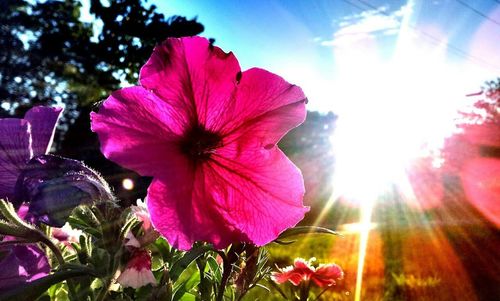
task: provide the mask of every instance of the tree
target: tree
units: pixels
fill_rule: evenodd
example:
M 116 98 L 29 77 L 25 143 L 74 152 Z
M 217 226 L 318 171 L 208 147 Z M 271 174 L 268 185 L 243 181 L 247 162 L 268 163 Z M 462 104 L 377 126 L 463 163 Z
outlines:
M 203 26 L 194 19 L 190 20 L 177 16 L 166 19 L 163 14 L 157 12 L 154 4 L 146 8 L 141 0 L 112 0 L 106 8 L 99 0 L 91 0 L 90 11 L 96 20 L 92 23 L 81 22 L 81 3 L 77 0 L 48 1 L 32 3 L 27 1 L 5 0 L 0 3 L 2 25 L 0 29 L 0 42 L 4 50 L 0 54 L 0 100 L 9 105 L 3 106 L 12 114 L 22 114 L 25 108 L 37 104 L 64 103 L 66 107 L 66 122 L 72 122 L 78 114 L 77 108 L 100 100 L 127 81 L 133 83 L 137 80 L 139 68 L 145 63 L 155 45 L 168 37 L 190 36 L 198 34 L 204 30 Z M 102 24 L 102 30 L 95 24 Z

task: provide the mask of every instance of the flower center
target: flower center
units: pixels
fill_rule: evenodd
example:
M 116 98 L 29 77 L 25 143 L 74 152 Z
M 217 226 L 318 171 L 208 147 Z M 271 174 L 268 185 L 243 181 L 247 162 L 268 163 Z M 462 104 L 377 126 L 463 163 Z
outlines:
M 222 146 L 222 139 L 218 134 L 205 129 L 202 125 L 196 125 L 186 132 L 182 141 L 180 145 L 182 152 L 191 158 L 195 161 L 204 161 L 210 158 L 211 155 L 217 148 Z

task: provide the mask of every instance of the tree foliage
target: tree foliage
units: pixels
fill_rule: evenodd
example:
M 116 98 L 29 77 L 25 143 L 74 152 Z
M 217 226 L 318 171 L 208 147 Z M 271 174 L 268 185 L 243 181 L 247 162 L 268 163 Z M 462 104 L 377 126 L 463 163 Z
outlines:
M 168 18 L 158 12 L 154 4 L 146 8 L 141 0 L 111 0 L 106 7 L 98 0 L 90 0 L 90 12 L 94 18 L 93 22 L 82 22 L 82 3 L 77 0 L 69 0 L 36 2 L 13 0 L 6 0 L 0 2 L 0 17 L 2 21 L 0 28 L 0 40 L 3 50 L 0 54 L 0 99 L 10 114 L 22 114 L 23 108 L 38 104 L 65 103 L 67 118 L 72 121 L 77 115 L 76 107 L 98 101 L 107 96 L 109 92 L 116 89 L 124 82 L 136 83 L 138 76 L 139 68 L 146 61 L 155 45 L 168 37 L 190 36 L 198 34 L 203 31 L 203 26 L 194 19 L 190 20 L 179 16 Z

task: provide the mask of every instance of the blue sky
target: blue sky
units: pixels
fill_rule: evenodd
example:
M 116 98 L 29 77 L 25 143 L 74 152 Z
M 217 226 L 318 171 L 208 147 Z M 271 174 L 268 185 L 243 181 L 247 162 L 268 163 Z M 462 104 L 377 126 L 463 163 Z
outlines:
M 280 74 L 289 80 L 304 87 L 310 99 L 310 109 L 335 110 L 335 100 L 330 96 L 342 96 L 335 92 L 338 79 L 344 76 L 339 67 L 343 56 L 338 54 L 339 50 L 352 49 L 369 40 L 374 45 L 367 52 L 376 51 L 378 61 L 390 60 L 395 51 L 401 25 L 406 11 L 411 32 L 421 34 L 414 44 L 429 49 L 443 47 L 439 42 L 449 44 L 444 60 L 448 63 L 458 65 L 472 65 L 467 70 L 474 69 L 474 74 L 467 77 L 470 81 L 468 88 L 473 89 L 500 72 L 500 43 L 494 40 L 494 33 L 500 38 L 500 26 L 473 11 L 473 8 L 500 23 L 500 4 L 494 0 L 475 1 L 437 0 L 416 1 L 336 0 L 325 0 L 303 1 L 296 0 L 236 1 L 171 0 L 167 1 L 151 1 L 166 15 L 178 14 L 190 17 L 197 16 L 199 21 L 205 25 L 204 36 L 215 38 L 218 45 L 227 51 L 231 50 L 236 54 L 243 68 L 258 66 Z M 488 39 L 481 38 L 482 45 L 472 45 L 475 35 L 482 27 L 488 27 L 491 34 Z M 483 52 L 487 52 L 495 57 L 484 57 Z M 488 48 L 479 51 L 475 48 Z

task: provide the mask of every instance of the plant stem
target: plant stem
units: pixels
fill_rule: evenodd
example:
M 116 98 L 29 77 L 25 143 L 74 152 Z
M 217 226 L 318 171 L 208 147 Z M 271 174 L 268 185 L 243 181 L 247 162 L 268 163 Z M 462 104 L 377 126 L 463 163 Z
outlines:
M 112 277 L 109 277 L 103 282 L 103 286 L 100 291 L 97 297 L 96 296 L 96 301 L 101 301 L 105 300 L 107 294 L 111 285 L 112 279 Z
M 196 260 L 196 264 L 199 270 L 200 279 L 199 288 L 199 294 L 201 298 L 201 300 L 209 300 L 211 292 L 209 291 L 213 288 L 211 287 L 210 287 L 205 274 L 206 261 L 204 257 L 198 257 Z
M 316 301 L 320 299 L 319 298 L 331 287 L 327 287 L 321 291 L 319 295 L 318 293 L 318 296 L 312 301 Z
M 58 262 L 59 266 L 61 266 L 65 264 L 65 261 L 59 248 L 47 237 L 42 233 L 40 231 L 40 237 L 41 235 L 40 241 L 48 247 L 52 252 L 56 258 Z
M 65 263 L 65 261 L 60 250 L 46 235 L 41 232 L 39 233 L 40 237 L 40 241 L 48 247 L 52 252 L 56 258 L 58 262 L 60 269 Z M 69 295 L 70 295 L 70 299 L 76 301 L 78 300 L 78 296 L 76 292 L 76 286 L 73 279 L 67 279 L 67 283 Z
M 303 282 L 300 287 L 300 300 L 303 301 L 307 301 L 308 299 L 309 292 L 310 286 L 310 282 L 308 281 L 304 282 Z
M 223 301 L 224 292 L 230 275 L 232 271 L 232 265 L 227 256 L 222 252 L 218 252 L 221 257 L 222 257 L 223 261 L 223 273 L 216 297 L 216 301 Z

